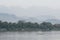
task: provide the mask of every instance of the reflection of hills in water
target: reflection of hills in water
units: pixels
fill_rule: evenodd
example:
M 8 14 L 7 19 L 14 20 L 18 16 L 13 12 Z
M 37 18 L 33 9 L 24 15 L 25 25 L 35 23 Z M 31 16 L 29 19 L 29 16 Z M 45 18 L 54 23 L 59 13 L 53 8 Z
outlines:
M 54 31 L 52 32 L 3 32 L 5 33 L 2 32 L 0 36 L 0 40 L 60 40 L 60 33 L 59 35 L 60 31 Z M 45 33 L 42 35 L 40 35 L 36 33 Z
M 55 35 L 53 34 L 57 35 L 58 34 L 59 36 L 60 32 L 60 31 L 55 32 L 57 31 L 51 31 L 39 32 L 41 31 L 37 32 L 37 35 Z
M 40 32 L 37 32 L 37 35 L 44 35 L 48 34 L 46 35 L 51 34 L 50 30 L 48 33 L 48 31 L 42 32 L 38 31 Z

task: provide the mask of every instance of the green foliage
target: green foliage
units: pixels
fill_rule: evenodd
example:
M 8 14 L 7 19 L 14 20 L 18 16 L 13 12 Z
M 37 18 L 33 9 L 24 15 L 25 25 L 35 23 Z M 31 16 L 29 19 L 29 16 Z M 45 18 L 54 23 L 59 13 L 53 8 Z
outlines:
M 52 30 L 53 29 L 53 25 L 51 23 L 47 22 L 44 22 L 40 24 L 40 29 L 43 30 Z
M 36 23 L 29 22 L 19 21 L 17 23 L 5 22 L 0 21 L 0 31 L 45 31 L 56 30 L 60 30 L 60 23 L 59 25 L 57 24 L 53 25 L 49 22 L 44 22 L 40 24 Z

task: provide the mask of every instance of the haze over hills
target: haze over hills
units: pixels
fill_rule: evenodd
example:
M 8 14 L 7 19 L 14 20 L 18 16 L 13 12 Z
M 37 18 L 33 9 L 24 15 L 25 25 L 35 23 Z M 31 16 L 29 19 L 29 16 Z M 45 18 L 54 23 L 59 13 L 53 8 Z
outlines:
M 14 15 L 4 13 L 0 13 L 0 20 L 5 21 L 12 22 L 16 22 L 20 20 L 23 20 L 29 22 L 36 22 L 40 23 L 45 21 L 48 22 L 55 23 L 59 24 L 60 22 L 60 20 L 56 19 L 55 20 L 53 16 L 46 16 L 34 17 L 18 17 Z
M 54 16 L 60 19 L 59 16 L 60 18 L 60 9 L 53 9 L 46 7 L 41 6 L 37 7 L 39 6 L 34 6 L 27 8 L 22 8 L 18 6 L 10 7 L 4 6 L 0 6 L 0 13 L 3 13 L 14 14 L 17 16 L 27 16 L 31 17 L 32 15 L 32 17 L 36 16 L 34 17 L 42 15 L 47 15 Z
M 52 22 L 52 23 L 60 23 L 60 20 L 59 19 L 60 19 L 60 8 L 59 8 L 59 5 L 57 5 L 57 7 L 55 7 L 56 6 L 56 3 L 55 6 L 52 5 L 53 7 L 51 7 L 50 6 L 48 7 L 48 5 L 47 6 L 43 6 L 39 4 L 38 6 L 35 4 L 35 5 L 31 5 L 28 7 L 25 8 L 25 6 L 29 6 L 24 4 L 23 8 L 22 5 L 21 6 L 19 6 L 20 4 L 18 6 L 16 5 L 16 6 L 14 6 L 11 4 L 12 6 L 3 5 L 2 4 L 0 5 L 0 12 L 1 14 L 0 14 L 0 20 L 4 21 L 15 22 L 19 20 L 31 21 L 30 22 L 38 22 L 39 24 L 40 22 L 47 21 L 47 22 Z M 14 14 L 14 15 L 10 15 L 10 14 Z M 6 13 L 8 13 L 7 15 Z M 27 2 L 26 3 L 28 4 Z M 38 2 L 41 3 L 41 2 Z M 43 16 L 40 16 L 43 15 Z M 53 2 L 52 3 L 53 4 Z M 45 3 L 44 4 L 45 5 Z M 17 15 L 15 16 L 15 15 Z M 17 17 L 17 16 L 19 16 Z M 55 17 L 57 17 L 55 18 Z M 5 1 L 4 2 L 5 2 Z M 9 2 L 10 2 L 10 1 Z M 11 1 L 12 2 L 12 1 Z M 30 1 L 29 2 L 30 2 Z M 50 1 L 49 1 L 50 2 Z M 3 2 L 2 2 L 3 3 Z M 20 2 L 19 2 L 20 3 Z M 39 6 L 40 5 L 40 6 Z M 2 13 L 3 13 L 3 14 Z M 50 15 L 50 16 L 49 16 Z M 56 19 L 57 18 L 57 19 Z
M 50 22 L 54 24 L 60 24 L 60 20 L 58 19 L 50 19 L 46 20 L 46 22 Z
M 4 13 L 0 13 L 0 20 L 5 21 L 11 22 L 15 22 L 21 19 L 22 18 L 18 19 L 20 18 L 14 15 Z

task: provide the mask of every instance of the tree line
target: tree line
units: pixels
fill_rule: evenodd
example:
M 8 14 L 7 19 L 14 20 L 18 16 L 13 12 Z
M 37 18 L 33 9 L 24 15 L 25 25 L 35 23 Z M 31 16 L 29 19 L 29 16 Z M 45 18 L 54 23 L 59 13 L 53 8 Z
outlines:
M 43 22 L 39 24 L 40 23 L 35 23 L 22 21 L 19 21 L 15 23 L 9 22 L 4 21 L 6 22 L 4 22 L 0 21 L 0 31 L 49 31 L 56 30 L 60 30 L 60 24 L 53 24 L 49 22 Z

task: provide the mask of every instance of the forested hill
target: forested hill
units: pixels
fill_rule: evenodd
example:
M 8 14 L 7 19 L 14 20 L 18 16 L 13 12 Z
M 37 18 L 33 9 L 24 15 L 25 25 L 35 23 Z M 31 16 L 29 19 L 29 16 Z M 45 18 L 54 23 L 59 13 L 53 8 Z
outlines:
M 39 24 L 37 23 L 28 22 L 20 21 L 16 22 L 18 23 L 13 23 L 9 22 L 8 24 L 8 22 L 4 22 L 0 21 L 0 31 L 49 31 L 56 30 L 60 30 L 60 24 L 54 24 L 53 26 L 53 24 L 49 22 L 44 22 Z
M 43 15 L 36 17 L 26 17 L 28 16 L 22 17 L 17 17 L 16 15 L 5 13 L 0 13 L 0 20 L 10 22 L 16 22 L 20 20 L 23 20 L 29 22 L 33 22 L 34 23 L 35 22 L 40 23 L 44 21 L 46 22 L 50 22 L 56 24 L 60 24 L 60 20 L 55 18 L 54 16 Z

